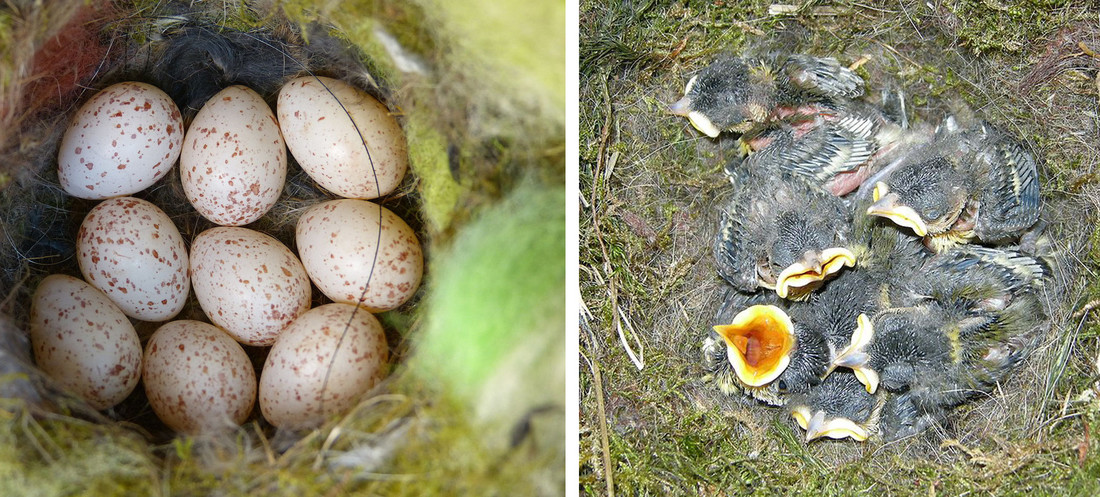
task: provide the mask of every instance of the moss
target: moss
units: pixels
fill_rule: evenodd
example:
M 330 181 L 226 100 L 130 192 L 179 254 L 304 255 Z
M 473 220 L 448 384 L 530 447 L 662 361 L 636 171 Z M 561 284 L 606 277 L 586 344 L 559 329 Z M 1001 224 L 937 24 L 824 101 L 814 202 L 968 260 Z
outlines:
M 405 128 L 409 149 L 410 168 L 420 181 L 419 189 L 423 216 L 427 219 L 431 233 L 439 233 L 451 225 L 459 200 L 465 189 L 457 183 L 452 175 L 446 140 L 439 131 L 431 126 L 434 116 L 430 110 L 409 110 L 413 113 L 406 122 Z
M 1100 404 L 1072 401 L 1095 382 L 1096 317 L 1078 330 L 1072 308 L 1097 296 L 1094 269 L 1073 278 L 1079 267 L 1100 268 L 1095 207 L 1100 157 L 1078 136 L 1092 136 L 1096 128 L 1078 109 L 1095 107 L 1096 90 L 1080 81 L 1098 67 L 1085 60 L 1039 85 L 1020 86 L 1037 64 L 1065 55 L 1046 45 L 1058 33 L 1095 21 L 1096 8 L 1062 3 L 1027 4 L 1014 2 L 994 30 L 983 33 L 975 27 L 988 12 L 1004 2 L 967 2 L 870 6 L 856 2 L 803 3 L 793 12 L 773 16 L 767 11 L 774 2 L 724 5 L 720 2 L 634 3 L 581 2 L 580 152 L 580 289 L 585 310 L 580 336 L 582 353 L 602 371 L 599 391 L 587 360 L 580 361 L 581 428 L 580 489 L 585 494 L 604 494 L 609 471 L 618 493 L 724 495 L 979 494 L 1030 493 L 1079 496 L 1097 491 L 1095 442 L 1079 462 L 1077 446 L 1085 437 L 1081 418 L 1094 419 Z M 678 98 L 686 80 L 720 51 L 798 51 L 836 55 L 846 64 L 866 55 L 859 72 L 877 89 L 888 84 L 905 91 L 914 122 L 936 124 L 946 115 L 974 109 L 976 115 L 1024 136 L 1045 160 L 1042 170 L 1044 201 L 1052 207 L 1050 229 L 1064 255 L 1081 263 L 1068 266 L 1069 286 L 1052 286 L 1054 327 L 1018 375 L 993 396 L 957 410 L 943 428 L 900 443 L 802 442 L 800 432 L 782 411 L 725 396 L 703 381 L 698 347 L 721 300 L 723 285 L 714 273 L 709 247 L 715 228 L 715 206 L 727 181 L 720 169 L 730 144 L 700 137 L 684 120 L 663 112 L 663 105 Z M 628 360 L 617 335 L 615 319 L 630 321 L 647 354 L 642 372 Z M 602 395 L 612 467 L 603 466 L 597 395 Z M 1075 34 L 1075 39 L 1093 39 L 1095 29 Z M 1046 13 L 1031 15 L 1029 11 L 1054 6 Z
M 970 47 L 976 53 L 999 51 L 1017 53 L 1023 51 L 1030 43 L 1048 33 L 1047 27 L 1056 20 L 1058 9 L 1066 9 L 1071 3 L 1064 0 L 1041 0 L 1029 2 L 1008 2 L 984 0 L 957 0 L 943 4 L 941 15 L 945 17 L 942 21 L 954 29 L 963 45 Z
M 147 495 L 158 495 L 159 471 L 151 459 L 149 449 L 144 440 L 122 429 L 56 415 L 39 418 L 29 412 L 26 405 L 9 399 L 0 409 L 0 491 L 5 495 L 37 495 L 47 496 L 82 495 L 122 496 L 138 494 Z

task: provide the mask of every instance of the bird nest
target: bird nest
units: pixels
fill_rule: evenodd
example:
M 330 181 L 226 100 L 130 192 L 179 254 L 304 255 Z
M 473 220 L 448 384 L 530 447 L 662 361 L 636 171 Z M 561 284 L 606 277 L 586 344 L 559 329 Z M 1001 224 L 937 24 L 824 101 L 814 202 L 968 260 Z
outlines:
M 100 4 L 69 2 L 17 2 L 0 9 L 3 36 L 0 94 L 0 203 L 3 207 L 0 288 L 4 296 L 0 321 L 0 490 L 13 495 L 32 489 L 41 494 L 150 495 L 223 491 L 252 495 L 287 492 L 317 494 L 334 489 L 430 494 L 442 491 L 552 493 L 561 483 L 562 448 L 556 445 L 533 447 L 531 418 L 544 411 L 560 412 L 560 404 L 507 418 L 501 444 L 469 413 L 479 408 L 448 387 L 430 383 L 407 363 L 428 317 L 436 275 L 455 271 L 446 259 L 452 242 L 480 251 L 463 233 L 485 215 L 481 213 L 517 190 L 561 192 L 563 137 L 558 84 L 545 85 L 509 60 L 482 59 L 470 42 L 427 3 L 357 2 L 336 10 L 319 2 L 215 2 L 209 3 L 124 1 Z M 147 81 L 165 90 L 177 102 L 187 125 L 210 96 L 230 84 L 245 84 L 273 106 L 280 86 L 296 75 L 328 76 L 348 83 L 381 100 L 397 117 L 409 145 L 410 172 L 395 191 L 376 201 L 410 224 L 424 248 L 426 274 L 420 291 L 401 307 L 378 315 L 390 343 L 390 376 L 347 412 L 312 430 L 279 430 L 262 420 L 258 406 L 248 421 L 227 436 L 180 435 L 167 428 L 153 413 L 141 387 L 115 408 L 97 411 L 34 368 L 26 333 L 31 297 L 39 282 L 49 274 L 80 275 L 74 251 L 77 229 L 94 202 L 69 197 L 58 183 L 57 156 L 61 137 L 75 111 L 97 91 L 118 81 Z M 249 227 L 270 235 L 293 249 L 295 221 L 307 207 L 336 197 L 321 188 L 291 159 L 284 191 L 273 209 Z M 169 215 L 187 242 L 212 225 L 192 208 L 181 188 L 177 167 L 167 177 L 134 196 L 153 202 Z M 206 320 L 193 295 L 179 318 Z M 562 267 L 550 265 L 549 287 L 560 287 Z M 143 343 L 158 325 L 134 322 Z M 248 355 L 258 368 L 267 351 L 249 346 Z M 532 44 L 525 40 L 515 49 L 533 60 Z M 543 208 L 556 196 L 532 195 Z M 464 455 L 433 463 L 437 455 L 450 452 Z M 314 289 L 313 306 L 327 301 Z M 530 465 L 511 462 L 519 452 Z M 512 200 L 507 208 L 523 212 Z
M 928 3 L 905 2 L 884 9 L 846 1 L 827 6 L 757 2 L 737 10 L 710 3 L 691 2 L 673 6 L 581 5 L 581 195 L 580 284 L 583 301 L 581 335 L 581 488 L 655 492 L 689 489 L 698 494 L 749 492 L 843 494 L 870 489 L 891 493 L 988 491 L 1049 478 L 1080 489 L 1096 487 L 1075 468 L 1094 468 L 1097 462 L 1090 436 L 1096 428 L 1097 322 L 1090 312 L 1100 291 L 1096 278 L 1100 151 L 1095 147 L 1100 34 L 1092 22 L 1096 9 L 1067 7 L 1041 12 L 980 2 Z M 750 50 L 832 56 L 853 65 L 872 88 L 890 85 L 905 92 L 916 120 L 935 124 L 947 115 L 968 114 L 991 121 L 1025 140 L 1039 157 L 1043 218 L 1062 264 L 1047 286 L 1042 300 L 1053 326 L 1019 370 L 985 397 L 955 411 L 948 420 L 919 436 L 896 442 L 802 441 L 801 430 L 782 410 L 763 407 L 752 399 L 726 396 L 706 380 L 700 348 L 725 292 L 711 253 L 722 195 L 729 186 L 722 167 L 740 152 L 733 139 L 704 137 L 666 107 L 681 97 L 686 81 L 718 56 Z

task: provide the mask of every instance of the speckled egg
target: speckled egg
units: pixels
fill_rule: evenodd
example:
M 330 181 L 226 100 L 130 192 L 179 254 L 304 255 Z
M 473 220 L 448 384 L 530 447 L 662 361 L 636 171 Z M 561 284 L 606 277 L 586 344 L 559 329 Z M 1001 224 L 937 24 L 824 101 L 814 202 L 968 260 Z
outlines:
M 421 247 L 413 230 L 399 217 L 387 209 L 368 201 L 346 199 L 323 202 L 312 207 L 302 214 L 296 226 L 296 242 L 302 262 L 310 278 L 325 295 L 337 302 L 358 303 L 375 312 L 393 309 L 407 301 L 415 292 L 419 284 L 423 267 Z
M 200 306 L 213 323 L 221 327 L 242 344 L 267 346 L 273 344 L 279 333 L 310 306 L 311 292 L 310 282 L 300 261 L 287 247 L 273 237 L 246 228 L 220 227 L 207 230 L 197 236 L 192 243 L 190 255 L 191 279 Z
M 190 288 L 187 251 L 181 235 L 169 217 L 152 203 L 131 197 L 107 199 L 91 209 L 80 226 L 76 244 L 78 265 L 86 281 L 102 291 L 128 316 L 145 321 L 165 321 L 177 315 L 185 304 Z
M 288 82 L 280 91 L 277 105 L 279 124 L 290 152 L 308 175 L 325 188 L 343 197 L 362 199 L 376 198 L 392 191 L 400 184 L 408 165 L 407 146 L 402 130 L 387 108 L 375 98 L 342 81 L 323 77 L 301 77 Z
M 192 433 L 221 431 L 237 426 L 247 419 L 255 403 L 257 388 L 255 372 L 247 355 L 241 346 L 221 330 L 212 325 L 197 321 L 181 320 L 168 323 L 157 329 L 146 345 L 143 376 L 144 386 L 149 402 L 157 416 L 169 427 L 179 432 Z
M 300 429 L 312 428 L 322 424 L 327 416 L 343 413 L 355 405 L 363 395 L 384 378 L 388 370 L 388 349 L 382 327 L 374 316 L 362 308 L 347 304 L 329 304 L 309 310 L 292 323 L 279 337 L 265 361 L 259 384 L 259 401 L 262 414 L 272 424 L 281 428 Z
M 169 172 L 180 154 L 183 137 L 183 123 L 180 111 L 168 95 L 154 86 L 137 82 L 124 82 L 107 87 L 95 95 L 78 110 L 62 138 L 58 156 L 58 175 L 61 186 L 72 196 L 87 199 L 102 199 L 136 193 L 150 186 Z
M 29 332 L 36 362 L 39 368 L 66 388 L 79 395 L 95 408 L 100 410 L 112 407 L 126 398 L 136 386 L 142 371 L 142 354 L 138 335 L 129 320 L 102 292 L 79 279 L 64 275 L 51 275 L 42 280 L 32 298 L 29 325 Z
M 276 203 L 282 191 L 287 171 L 286 149 L 273 112 L 259 94 L 244 86 L 230 86 L 210 98 L 194 118 L 185 137 L 180 162 L 181 181 L 185 195 L 198 212 L 214 223 L 227 226 L 241 226 L 259 219 Z

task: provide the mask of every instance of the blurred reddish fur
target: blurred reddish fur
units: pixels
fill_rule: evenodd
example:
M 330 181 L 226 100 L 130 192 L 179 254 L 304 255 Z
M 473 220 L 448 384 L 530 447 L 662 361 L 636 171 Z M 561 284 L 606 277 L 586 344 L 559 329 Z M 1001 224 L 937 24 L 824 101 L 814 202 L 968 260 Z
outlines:
M 117 14 L 108 2 L 82 5 L 64 26 L 46 31 L 54 31 L 52 35 L 44 40 L 34 55 L 31 71 L 23 94 L 22 105 L 27 117 L 43 112 L 55 111 L 69 106 L 80 94 L 80 90 L 99 69 L 108 67 L 109 43 L 105 43 L 105 38 L 110 35 L 102 31 L 107 19 L 117 18 Z

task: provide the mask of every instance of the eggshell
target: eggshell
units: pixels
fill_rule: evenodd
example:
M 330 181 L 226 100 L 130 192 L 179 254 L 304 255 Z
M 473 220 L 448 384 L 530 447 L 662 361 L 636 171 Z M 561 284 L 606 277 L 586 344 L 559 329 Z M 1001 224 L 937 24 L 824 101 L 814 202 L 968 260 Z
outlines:
M 122 197 L 103 201 L 90 210 L 80 226 L 76 244 L 78 265 L 86 281 L 104 292 L 127 316 L 146 321 L 163 321 L 173 317 L 184 307 L 190 288 L 188 273 L 188 258 L 183 239 L 170 218 L 152 203 L 131 197 Z
M 208 100 L 191 123 L 184 140 L 180 163 L 181 181 L 185 195 L 198 212 L 214 223 L 229 226 L 241 226 L 259 219 L 275 204 L 282 191 L 287 170 L 286 149 L 273 112 L 259 94 L 243 86 L 230 86 Z
M 143 376 L 144 386 L 149 402 L 157 416 L 173 430 L 188 433 L 219 431 L 237 426 L 247 419 L 255 403 L 257 388 L 255 372 L 247 355 L 241 346 L 221 330 L 212 325 L 197 321 L 181 320 L 167 323 L 156 330 L 146 345 Z
M 374 312 L 396 308 L 409 299 L 415 292 L 419 284 L 423 267 L 422 252 L 416 235 L 408 225 L 391 211 L 369 201 L 345 199 L 324 202 L 311 207 L 300 217 L 296 227 L 296 242 L 302 262 L 310 278 L 325 295 L 336 302 L 359 303 Z
M 311 309 L 296 320 L 280 335 L 265 361 L 259 384 L 259 402 L 263 416 L 274 425 L 282 428 L 299 429 L 311 428 L 322 424 L 327 416 L 341 413 L 352 407 L 387 374 L 388 350 L 383 329 L 375 317 L 364 309 L 353 305 L 336 303 Z
M 277 105 L 279 124 L 290 152 L 308 175 L 325 188 L 342 197 L 364 199 L 376 198 L 392 191 L 400 184 L 408 165 L 407 146 L 401 128 L 383 104 L 366 93 L 339 80 L 311 76 L 294 79 L 284 85 L 280 92 Z
M 180 111 L 168 95 L 154 86 L 137 82 L 123 82 L 105 88 L 83 105 L 74 116 L 62 139 L 58 156 L 58 173 L 60 184 L 71 196 L 87 199 L 102 199 L 136 193 L 148 187 L 168 173 L 179 156 L 183 137 L 183 123 Z
M 290 250 L 275 238 L 246 228 L 220 227 L 205 231 L 197 236 L 192 243 L 190 256 L 191 278 L 199 304 L 213 323 L 221 327 L 235 339 L 244 344 L 268 346 L 274 343 L 279 333 L 310 306 L 311 286 L 302 264 Z
M 138 335 L 129 320 L 102 292 L 79 279 L 64 275 L 51 275 L 42 280 L 32 298 L 29 325 L 30 338 L 38 367 L 66 388 L 79 395 L 95 408 L 100 410 L 112 407 L 126 398 L 136 386 L 141 374 L 142 364 L 141 347 Z

